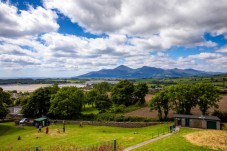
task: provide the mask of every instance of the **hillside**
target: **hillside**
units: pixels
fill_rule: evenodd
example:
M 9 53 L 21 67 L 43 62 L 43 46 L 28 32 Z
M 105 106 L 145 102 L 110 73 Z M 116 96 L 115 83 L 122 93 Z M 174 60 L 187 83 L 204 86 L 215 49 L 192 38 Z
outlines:
M 152 67 L 144 66 L 140 68 L 134 69 L 128 67 L 123 65 L 122 65 L 112 69 L 104 69 L 97 71 L 90 72 L 86 74 L 81 75 L 74 78 L 142 78 L 161 77 L 181 77 L 200 76 L 206 76 L 218 74 L 219 73 L 212 72 L 208 72 L 191 69 L 176 69 L 178 68 L 170 69 L 165 69 Z

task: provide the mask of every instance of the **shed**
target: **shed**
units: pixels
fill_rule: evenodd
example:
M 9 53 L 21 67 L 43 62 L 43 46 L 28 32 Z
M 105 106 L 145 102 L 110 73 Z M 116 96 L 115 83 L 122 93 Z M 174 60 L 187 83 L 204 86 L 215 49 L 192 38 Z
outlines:
M 40 125 L 43 127 L 49 125 L 49 121 L 47 117 L 39 117 L 41 118 L 34 119 L 33 125 L 37 127 Z
M 197 115 L 192 115 L 178 114 L 174 114 L 173 116 L 175 124 L 175 125 L 179 125 L 185 127 L 201 128 L 208 129 L 220 129 L 220 122 L 221 120 L 216 116 Z

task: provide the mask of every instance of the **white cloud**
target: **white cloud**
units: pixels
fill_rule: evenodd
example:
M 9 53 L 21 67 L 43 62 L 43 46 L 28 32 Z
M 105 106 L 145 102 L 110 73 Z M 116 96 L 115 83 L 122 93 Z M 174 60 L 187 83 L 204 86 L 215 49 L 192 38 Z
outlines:
M 227 53 L 227 46 L 223 46 L 225 47 L 222 47 L 216 50 L 216 52 Z
M 29 6 L 29 10 L 18 10 L 18 8 L 8 3 L 4 3 L 0 1 L 0 36 L 5 37 L 19 37 L 23 36 L 34 35 L 47 32 L 56 31 L 59 27 L 59 26 L 56 21 L 57 17 L 58 17 L 56 13 L 50 10 L 47 10 L 41 7 L 40 6 L 35 9 L 31 6 Z
M 192 55 L 188 56 L 188 58 L 197 59 L 207 60 L 212 59 L 218 58 L 222 56 L 221 54 L 215 53 L 199 53 L 201 54 Z
M 45 7 L 51 9 L 56 8 L 71 19 L 71 22 L 78 23 L 88 31 L 95 33 L 119 33 L 131 35 L 149 36 L 156 34 L 165 35 L 166 31 L 172 30 L 176 33 L 171 37 L 181 38 L 183 32 L 185 39 L 178 39 L 181 40 L 186 40 L 189 42 L 196 43 L 200 42 L 204 32 L 210 32 L 217 34 L 227 33 L 227 19 L 225 14 L 227 14 L 227 1 L 223 0 L 219 0 L 215 3 L 211 0 L 199 0 L 201 1 L 193 0 L 188 1 L 174 0 L 173 1 L 165 0 L 160 1 L 154 0 L 150 1 L 144 0 L 136 1 L 138 0 L 118 0 L 114 1 L 108 0 L 98 0 L 93 3 L 88 0 L 68 0 L 63 3 L 61 1 L 49 0 L 45 0 L 44 3 Z
M 76 75 L 90 71 L 99 70 L 103 68 L 112 68 L 122 64 L 135 68 L 143 66 L 151 66 L 163 68 L 192 68 L 210 71 L 227 71 L 226 47 L 220 48 L 216 48 L 217 44 L 204 38 L 204 33 L 208 32 L 214 35 L 222 34 L 227 36 L 227 1 L 223 0 L 219 0 L 215 3 L 210 0 L 191 0 L 187 1 L 175 0 L 171 1 L 165 0 L 161 1 L 153 0 L 149 1 L 145 0 L 117 0 L 113 1 L 109 0 L 98 0 L 94 2 L 87 0 L 68 0 L 64 1 L 44 0 L 44 4 L 45 8 L 39 7 L 35 8 L 31 7 L 27 10 L 20 10 L 16 7 L 7 3 L 0 2 L 0 66 L 6 69 L 10 68 L 15 69 L 23 68 L 22 70 L 31 68 L 35 71 L 37 69 L 51 73 L 49 74 L 63 72 Z M 59 26 L 56 21 L 58 17 L 56 11 L 56 9 L 71 19 L 72 23 L 77 23 L 86 31 L 93 33 L 105 33 L 107 37 L 91 38 L 81 37 L 74 35 L 57 33 Z M 198 50 L 198 54 L 181 57 L 172 58 L 173 55 L 168 55 L 168 50 L 174 46 L 193 47 L 200 46 L 204 48 L 209 47 L 213 47 L 216 49 L 215 53 Z

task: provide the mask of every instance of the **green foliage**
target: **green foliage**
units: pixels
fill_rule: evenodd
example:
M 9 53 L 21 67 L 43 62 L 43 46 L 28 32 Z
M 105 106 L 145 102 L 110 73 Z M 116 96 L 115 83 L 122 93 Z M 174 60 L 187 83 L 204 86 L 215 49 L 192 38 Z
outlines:
M 157 110 L 158 112 L 159 119 L 162 120 L 163 114 L 162 116 L 163 112 L 165 114 L 165 118 L 167 118 L 168 112 L 171 109 L 175 110 L 176 113 L 181 114 L 190 114 L 191 109 L 197 105 L 198 105 L 200 109 L 203 114 L 206 114 L 206 111 L 211 107 L 217 107 L 217 103 L 220 99 L 218 91 L 216 87 L 215 87 L 211 84 L 198 83 L 199 84 L 182 84 L 174 85 L 167 88 L 169 89 L 165 89 L 158 93 L 152 98 L 150 106 L 152 111 L 153 110 Z
M 145 102 L 145 96 L 148 92 L 148 86 L 144 83 L 138 83 L 138 84 L 134 86 L 134 95 L 133 93 L 135 101 L 138 102 L 140 103 L 138 104 L 144 104 Z
M 211 84 L 196 84 L 196 88 L 197 87 L 199 92 L 198 93 L 198 98 L 197 102 L 199 107 L 201 111 L 204 115 L 207 114 L 207 110 L 211 107 L 215 107 L 216 108 L 218 107 L 217 103 L 220 99 L 219 93 L 218 89 Z
M 101 94 L 98 94 L 98 95 L 95 102 L 97 108 L 101 113 L 106 112 L 106 110 L 110 108 L 112 106 L 112 102 L 110 100 L 107 95 L 103 94 L 105 95 Z
M 126 80 L 122 80 L 114 86 L 112 90 L 112 94 L 111 97 L 113 102 L 118 105 L 124 104 L 125 106 L 129 106 L 135 104 L 143 104 L 145 103 L 145 99 L 144 98 L 148 91 L 148 88 L 146 84 L 144 83 L 140 83 L 134 86 L 130 81 Z
M 96 120 L 99 121 L 107 122 L 108 121 L 124 122 L 150 122 L 153 120 L 149 118 L 148 120 L 148 118 L 136 117 L 124 116 L 123 114 L 107 113 L 102 113 L 97 115 L 96 116 Z
M 11 99 L 10 97 L 10 94 L 6 92 L 5 93 L 1 87 L 0 88 L 0 104 L 1 102 L 0 106 L 1 105 L 5 107 L 13 106 L 11 105 L 13 104 Z
M 105 94 L 111 90 L 111 85 L 107 82 L 100 82 L 102 83 L 95 84 L 93 88 L 95 90 L 99 93 L 101 94 Z
M 40 88 L 34 91 L 31 95 L 31 96 L 24 98 L 24 102 L 26 102 L 22 109 L 22 113 L 29 117 L 38 117 L 43 115 L 47 115 L 48 112 L 50 107 L 50 99 L 53 94 L 57 93 L 58 89 L 59 89 L 57 85 L 53 85 L 52 87 L 48 87 Z
M 71 118 L 79 114 L 81 114 L 80 113 L 82 109 L 82 103 L 84 99 L 84 96 L 83 91 L 78 88 L 74 87 L 64 87 L 60 89 L 56 94 L 52 95 L 50 102 L 51 104 L 49 111 L 49 113 L 54 115 L 55 117 L 62 118 Z
M 112 90 L 112 96 L 111 94 L 112 100 L 115 104 L 121 105 L 122 104 L 123 104 L 127 106 L 134 104 L 133 100 L 133 96 L 134 88 L 133 83 L 130 82 L 126 80 L 123 80 L 121 81 L 114 86 Z
M 168 113 L 171 107 L 171 103 L 170 101 L 169 92 L 166 90 L 164 90 L 160 92 L 155 95 L 152 99 L 150 104 L 151 110 L 158 110 L 158 114 L 159 120 L 162 120 L 163 116 L 162 114 L 164 111 L 164 119 L 167 120 Z
M 191 108 L 195 107 L 197 105 L 198 89 L 197 87 L 192 84 L 177 84 L 179 85 L 170 86 L 168 90 L 169 90 L 169 97 L 172 101 L 174 109 L 178 114 L 190 114 Z
M 94 89 L 91 90 L 85 93 L 84 105 L 87 104 L 93 105 L 91 106 L 93 107 L 97 99 L 98 93 L 98 91 Z
M 5 107 L 0 104 L 0 119 L 4 119 L 9 112 L 9 110 Z
M 0 89 L 0 119 L 4 119 L 6 115 L 7 115 L 9 111 L 8 110 L 6 107 L 10 104 L 11 104 L 10 99 L 10 93 L 9 95 L 6 91 L 5 93 L 1 87 Z
M 211 114 L 214 116 L 216 116 L 220 118 L 222 122 L 227 122 L 227 112 L 223 112 L 216 110 Z

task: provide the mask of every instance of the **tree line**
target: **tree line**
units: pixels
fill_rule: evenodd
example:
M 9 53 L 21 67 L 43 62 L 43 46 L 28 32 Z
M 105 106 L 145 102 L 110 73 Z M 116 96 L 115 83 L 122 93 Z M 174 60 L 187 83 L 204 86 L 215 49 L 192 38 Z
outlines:
M 114 85 L 104 82 L 94 85 L 92 89 L 88 91 L 85 91 L 79 88 L 73 87 L 65 87 L 59 88 L 57 84 L 49 87 L 43 87 L 36 90 L 30 94 L 22 97 L 20 101 L 16 100 L 17 105 L 22 105 L 22 113 L 27 117 L 39 117 L 44 115 L 49 117 L 66 119 L 75 118 L 80 115 L 83 108 L 87 103 L 98 109 L 100 113 L 104 113 L 108 111 L 112 106 L 118 106 L 122 105 L 128 106 L 136 104 L 142 104 L 145 102 L 144 98 L 148 91 L 147 84 L 141 83 L 135 85 L 131 82 L 127 80 L 123 80 L 118 83 Z
M 151 110 L 157 110 L 158 112 L 158 116 L 160 120 L 167 119 L 169 111 L 172 109 L 175 113 L 180 114 L 191 114 L 191 109 L 198 106 L 203 115 L 206 115 L 209 108 L 213 107 L 217 108 L 219 104 L 217 104 L 220 99 L 219 92 L 219 90 L 211 84 L 198 83 L 196 84 L 180 84 L 174 85 L 164 89 L 158 93 L 151 99 L 151 103 L 150 104 Z

